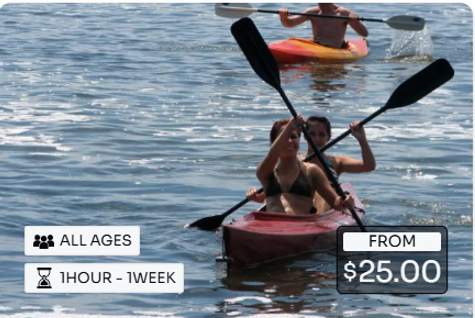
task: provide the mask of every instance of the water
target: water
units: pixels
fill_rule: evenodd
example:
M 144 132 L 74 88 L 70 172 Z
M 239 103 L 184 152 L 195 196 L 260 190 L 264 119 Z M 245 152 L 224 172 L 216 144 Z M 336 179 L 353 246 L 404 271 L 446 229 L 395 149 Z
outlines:
M 159 4 L 7 4 L 0 10 L 0 114 L 1 174 L 0 197 L 0 314 L 11 317 L 76 317 L 85 315 L 214 317 L 244 315 L 289 314 L 293 316 L 353 317 L 463 317 L 472 316 L 473 223 L 472 219 L 473 171 L 473 49 L 472 12 L 464 4 L 353 4 L 347 5 L 362 16 L 386 18 L 404 13 L 425 17 L 432 46 L 428 56 L 386 58 L 396 33 L 384 24 L 369 23 L 371 50 L 369 58 L 353 64 L 293 68 L 282 71 L 282 85 L 297 111 L 307 116 L 318 113 L 329 116 L 336 136 L 345 130 L 351 121 L 364 118 L 385 104 L 397 86 L 427 65 L 431 59 L 447 58 L 456 70 L 454 79 L 413 106 L 389 111 L 373 121 L 366 130 L 379 166 L 372 174 L 342 176 L 342 181 L 351 181 L 365 203 L 370 224 L 401 225 L 445 225 L 449 232 L 449 291 L 443 295 L 340 295 L 335 288 L 335 257 L 328 255 L 312 255 L 276 263 L 235 277 L 228 277 L 213 259 L 221 253 L 215 234 L 182 228 L 205 215 L 222 213 L 242 199 L 247 188 L 258 185 L 254 168 L 267 150 L 269 129 L 274 120 L 290 116 L 277 92 L 256 77 L 228 31 L 233 21 L 215 16 L 212 4 Z M 185 291 L 182 295 L 80 294 L 35 295 L 23 293 L 23 267 L 25 262 L 180 262 L 185 264 Z M 137 257 L 24 257 L 23 230 L 30 225 L 139 225 L 141 229 L 141 255 Z M 309 25 L 285 30 L 274 15 L 256 13 L 252 18 L 268 43 L 289 36 L 310 37 Z M 329 151 L 358 157 L 360 149 L 350 136 Z M 233 215 L 238 217 L 259 206 L 250 203 Z M 263 9 L 278 9 L 276 4 L 253 4 Z M 304 10 L 306 4 L 290 4 L 292 11 Z
M 433 49 L 430 32 L 427 27 L 422 30 L 415 32 L 409 32 L 401 30 L 396 30 L 390 47 L 387 51 L 386 59 L 400 59 L 402 58 L 414 60 L 418 59 L 421 60 L 426 59 L 430 61 L 432 57 Z

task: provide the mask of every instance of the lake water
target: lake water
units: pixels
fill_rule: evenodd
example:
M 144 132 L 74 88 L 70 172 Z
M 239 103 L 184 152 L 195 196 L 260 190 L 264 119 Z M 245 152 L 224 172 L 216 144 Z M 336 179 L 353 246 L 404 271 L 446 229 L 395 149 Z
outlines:
M 387 18 L 405 13 L 426 18 L 426 30 L 415 35 L 402 34 L 381 23 L 367 23 L 371 52 L 368 58 L 352 64 L 307 66 L 282 70 L 282 85 L 297 111 L 303 115 L 322 114 L 331 118 L 334 137 L 348 128 L 349 122 L 365 118 L 385 104 L 398 85 L 437 58 L 447 58 L 455 69 L 455 78 L 413 106 L 389 111 L 368 124 L 366 132 L 378 163 L 372 174 L 344 175 L 342 181 L 350 181 L 365 204 L 369 224 L 400 225 L 445 225 L 449 233 L 449 290 L 442 295 L 341 295 L 335 288 L 335 257 L 315 254 L 279 262 L 229 278 L 214 260 L 222 251 L 214 233 L 182 228 L 186 224 L 210 214 L 220 214 L 243 199 L 247 188 L 260 185 L 255 177 L 255 167 L 268 150 L 268 131 L 275 120 L 291 116 L 277 92 L 255 75 L 228 30 L 234 20 L 216 17 L 213 4 L 7 4 L 0 9 L 0 176 L 0 315 L 11 317 L 97 317 L 103 315 L 165 317 L 281 316 L 290 317 L 472 317 L 473 297 L 473 22 L 471 8 L 462 4 L 348 4 L 359 16 Z M 185 290 L 183 294 L 24 294 L 23 270 L 25 262 L 179 262 L 185 265 Z M 141 255 L 136 257 L 28 257 L 24 255 L 24 227 L 33 225 L 138 225 L 141 229 Z M 291 36 L 310 37 L 309 25 L 284 30 L 275 14 L 256 14 L 252 17 L 267 43 Z M 360 156 L 359 144 L 350 136 L 327 152 Z M 251 202 L 233 215 L 233 219 L 259 207 Z M 276 10 L 280 4 L 252 4 L 260 8 Z M 293 12 L 305 9 L 307 4 L 289 4 Z

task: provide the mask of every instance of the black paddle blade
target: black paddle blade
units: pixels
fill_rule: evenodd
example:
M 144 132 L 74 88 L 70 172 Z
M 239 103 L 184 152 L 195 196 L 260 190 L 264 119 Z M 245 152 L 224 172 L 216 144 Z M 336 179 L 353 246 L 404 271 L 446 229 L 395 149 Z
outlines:
M 214 215 L 216 216 L 211 216 L 200 219 L 189 225 L 186 227 L 193 227 L 197 228 L 201 230 L 209 231 L 213 231 L 219 228 L 224 220 L 224 219 L 223 215 Z
M 454 77 L 454 71 L 449 62 L 445 59 L 438 59 L 422 70 L 407 80 L 395 90 L 386 104 L 385 109 L 389 109 L 403 107 L 415 103 Z
M 264 40 L 253 22 L 250 18 L 243 18 L 235 22 L 231 27 L 231 32 L 256 74 L 264 81 L 276 89 L 279 89 L 281 85 L 279 72 L 277 63 Z

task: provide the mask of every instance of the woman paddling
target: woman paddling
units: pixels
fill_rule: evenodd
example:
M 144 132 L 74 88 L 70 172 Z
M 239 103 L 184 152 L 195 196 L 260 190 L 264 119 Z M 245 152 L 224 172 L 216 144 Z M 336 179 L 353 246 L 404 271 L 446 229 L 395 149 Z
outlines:
M 296 215 L 315 214 L 317 210 L 314 205 L 315 192 L 318 192 L 321 198 L 323 198 L 330 207 L 339 210 L 343 210 L 354 206 L 353 198 L 348 195 L 343 202 L 332 188 L 325 175 L 317 165 L 304 163 L 298 159 L 298 154 L 301 130 L 300 128 L 304 123 L 304 118 L 300 115 L 295 119 L 285 119 L 278 121 L 273 125 L 270 135 L 271 146 L 267 154 L 259 164 L 256 173 L 257 177 L 263 185 L 267 206 L 267 211 L 280 212 L 284 212 L 291 215 Z
M 373 171 L 376 166 L 375 159 L 367 140 L 364 129 L 357 120 L 349 125 L 353 135 L 359 142 L 362 153 L 362 159 L 360 160 L 347 156 L 337 155 L 339 156 L 329 156 L 322 154 L 328 166 L 337 180 L 342 173 L 361 173 Z M 315 145 L 321 150 L 331 138 L 331 125 L 327 118 L 322 116 L 312 116 L 307 119 L 305 125 Z M 264 203 L 266 198 L 265 193 L 257 194 L 257 188 L 252 188 L 247 191 L 246 195 L 249 200 Z M 315 200 L 314 204 L 319 213 L 330 209 L 330 204 L 329 206 L 318 192 L 315 195 Z M 322 166 L 316 157 L 310 163 L 315 164 L 320 167 Z M 306 157 L 314 153 L 309 144 Z
M 350 124 L 351 134 L 360 144 L 362 155 L 362 159 L 357 159 L 347 156 L 340 155 L 330 156 L 323 154 L 322 155 L 337 181 L 342 173 L 364 173 L 373 171 L 376 167 L 376 162 L 373 154 L 366 137 L 364 127 L 359 126 L 359 121 L 355 121 Z M 327 118 L 322 116 L 310 116 L 306 121 L 305 125 L 312 140 L 319 149 L 323 148 L 331 139 L 331 125 Z M 322 197 L 316 192 L 315 199 L 315 205 L 319 211 L 325 211 L 330 208 Z M 321 167 L 321 165 L 317 158 L 315 158 L 309 162 Z M 310 156 L 313 152 L 313 150 L 309 144 L 306 157 Z

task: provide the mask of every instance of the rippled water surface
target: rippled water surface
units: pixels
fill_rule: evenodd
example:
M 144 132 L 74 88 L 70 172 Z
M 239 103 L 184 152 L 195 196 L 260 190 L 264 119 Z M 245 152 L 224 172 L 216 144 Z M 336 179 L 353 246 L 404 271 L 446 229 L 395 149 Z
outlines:
M 243 199 L 246 189 L 258 185 L 254 168 L 268 148 L 268 130 L 275 120 L 290 116 L 278 93 L 255 75 L 228 30 L 233 21 L 215 16 L 213 4 L 7 4 L 0 9 L 0 178 L 0 315 L 23 317 L 77 316 L 81 315 L 214 317 L 246 315 L 287 314 L 294 316 L 351 317 L 472 317 L 473 193 L 473 56 L 472 11 L 464 4 L 352 4 L 347 5 L 362 16 L 386 18 L 407 13 L 427 19 L 427 29 L 415 35 L 399 34 L 384 24 L 369 23 L 371 55 L 363 61 L 342 65 L 311 65 L 282 69 L 282 85 L 297 111 L 304 115 L 323 114 L 332 120 L 334 137 L 346 130 L 351 121 L 365 118 L 385 104 L 396 87 L 434 59 L 447 58 L 456 71 L 453 80 L 412 106 L 386 112 L 368 125 L 366 131 L 377 160 L 377 170 L 370 174 L 342 176 L 343 181 L 351 181 L 365 203 L 369 224 L 400 225 L 445 225 L 449 232 L 449 291 L 442 295 L 341 295 L 335 289 L 335 257 L 316 254 L 270 264 L 259 269 L 228 277 L 213 259 L 221 253 L 215 234 L 182 228 L 186 224 L 210 214 L 220 214 Z M 33 295 L 23 293 L 23 267 L 25 262 L 45 262 L 45 258 L 24 256 L 23 230 L 28 225 L 139 225 L 141 229 L 141 255 L 137 257 L 48 257 L 46 262 L 180 262 L 185 264 L 185 291 L 182 295 L 153 294 L 73 294 Z M 254 14 L 253 18 L 267 43 L 290 36 L 310 37 L 309 25 L 284 30 L 275 14 Z M 360 156 L 357 142 L 350 136 L 328 152 Z M 250 203 L 234 214 L 236 218 L 258 207 Z M 279 4 L 253 4 L 258 8 L 279 9 Z M 304 10 L 306 4 L 289 4 L 293 11 Z

